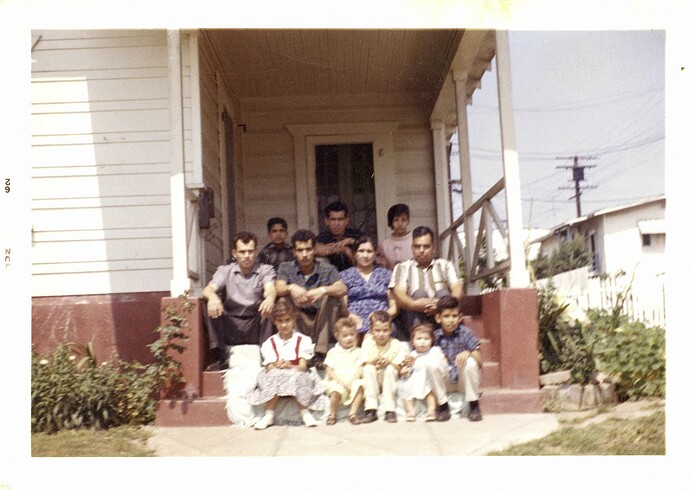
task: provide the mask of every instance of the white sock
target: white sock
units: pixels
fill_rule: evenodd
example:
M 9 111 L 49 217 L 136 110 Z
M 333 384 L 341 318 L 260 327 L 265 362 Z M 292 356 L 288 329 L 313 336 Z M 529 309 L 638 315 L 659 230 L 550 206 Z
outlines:
M 256 423 L 254 427 L 258 430 L 262 430 L 273 424 L 274 418 L 275 410 L 269 410 L 267 409 L 263 417 Z
M 302 419 L 305 425 L 309 427 L 313 427 L 317 425 L 316 421 L 309 410 L 307 409 L 302 409 L 301 411 Z

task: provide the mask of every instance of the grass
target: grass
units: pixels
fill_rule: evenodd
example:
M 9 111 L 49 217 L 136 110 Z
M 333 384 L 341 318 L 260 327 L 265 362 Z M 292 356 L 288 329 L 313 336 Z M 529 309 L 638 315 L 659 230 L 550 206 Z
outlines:
M 140 427 L 126 426 L 122 426 L 106 430 L 85 429 L 61 431 L 53 434 L 39 433 L 31 433 L 31 451 L 33 457 L 146 457 L 155 456 L 154 452 L 146 448 L 146 441 L 148 437 L 148 432 Z
M 603 422 L 583 427 L 569 425 L 541 439 L 513 446 L 504 450 L 491 452 L 487 455 L 511 456 L 586 455 L 665 455 L 665 412 L 661 410 L 654 414 L 634 419 L 611 418 Z

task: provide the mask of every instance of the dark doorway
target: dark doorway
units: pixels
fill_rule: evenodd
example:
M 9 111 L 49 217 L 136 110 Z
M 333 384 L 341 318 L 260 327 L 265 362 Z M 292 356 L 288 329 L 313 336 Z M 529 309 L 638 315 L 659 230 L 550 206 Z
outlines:
M 345 202 L 349 209 L 350 227 L 357 229 L 377 240 L 373 151 L 373 144 L 359 144 L 317 145 L 315 151 L 316 190 L 320 232 L 324 230 L 323 217 L 323 210 L 330 203 L 337 200 Z

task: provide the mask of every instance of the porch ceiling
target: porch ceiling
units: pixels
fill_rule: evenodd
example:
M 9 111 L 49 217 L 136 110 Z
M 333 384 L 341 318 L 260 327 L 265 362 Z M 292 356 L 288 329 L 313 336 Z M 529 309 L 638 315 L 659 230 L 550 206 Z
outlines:
M 266 29 L 212 29 L 205 31 L 219 56 L 223 71 L 235 94 L 239 99 L 266 97 L 299 96 L 325 96 L 363 94 L 403 94 L 414 103 L 422 105 L 431 111 L 463 36 L 464 30 L 415 30 L 403 29 L 367 30 L 317 29 L 272 30 Z

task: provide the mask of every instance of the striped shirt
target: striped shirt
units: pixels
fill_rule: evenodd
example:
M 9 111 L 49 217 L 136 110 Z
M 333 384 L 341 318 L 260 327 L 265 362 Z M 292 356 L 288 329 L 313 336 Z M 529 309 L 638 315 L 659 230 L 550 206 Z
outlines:
M 436 258 L 425 268 L 420 267 L 414 258 L 397 264 L 393 270 L 389 287 L 405 286 L 407 293 L 411 296 L 420 289 L 424 290 L 429 298 L 435 297 L 436 292 L 440 290 L 446 290 L 450 291 L 453 286 L 459 282 L 456 271 L 452 263 L 444 259 Z

